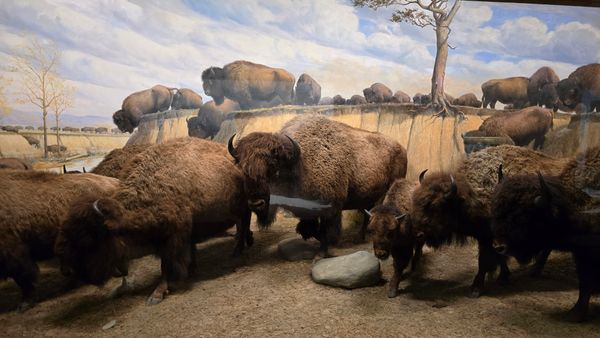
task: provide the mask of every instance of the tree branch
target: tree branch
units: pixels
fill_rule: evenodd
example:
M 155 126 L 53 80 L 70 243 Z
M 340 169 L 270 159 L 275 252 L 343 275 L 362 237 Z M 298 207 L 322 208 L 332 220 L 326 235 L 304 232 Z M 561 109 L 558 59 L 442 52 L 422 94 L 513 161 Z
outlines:
M 452 8 L 449 13 L 446 17 L 444 25 L 449 26 L 457 12 L 461 4 L 462 0 L 456 0 Z

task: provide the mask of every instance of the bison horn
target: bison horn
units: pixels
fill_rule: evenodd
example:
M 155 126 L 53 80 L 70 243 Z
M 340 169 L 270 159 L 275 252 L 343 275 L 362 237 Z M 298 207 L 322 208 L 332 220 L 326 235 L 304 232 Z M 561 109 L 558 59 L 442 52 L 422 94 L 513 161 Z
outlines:
M 457 192 L 457 185 L 455 180 L 453 176 L 454 175 L 450 175 L 451 183 L 450 194 L 449 192 L 448 198 L 452 198 L 456 196 Z
M 100 209 L 99 210 L 98 204 L 99 200 L 95 200 L 92 205 L 93 210 L 99 215 L 99 216 L 104 217 L 104 215 Z
M 83 167 L 83 173 L 87 173 L 85 167 Z
M 286 135 L 286 136 L 290 141 L 292 143 L 293 149 L 292 162 L 296 162 L 299 158 L 300 154 L 300 147 L 297 143 L 297 142 L 293 140 L 290 136 Z
M 369 210 L 365 209 L 364 208 L 365 213 L 370 217 L 372 217 L 372 214 Z
M 396 221 L 397 220 L 400 220 L 404 218 L 407 214 L 400 214 L 402 215 L 395 216 Z
M 229 140 L 228 143 L 228 150 L 231 156 L 237 161 L 239 161 L 238 157 L 237 152 L 233 144 L 233 141 L 236 135 L 237 134 L 233 134 Z
M 542 207 L 546 206 L 549 201 L 551 197 L 550 189 L 549 188 L 542 174 L 539 171 L 537 172 L 541 190 L 541 195 L 536 197 L 534 201 L 535 205 L 539 207 Z
M 426 169 L 422 171 L 419 176 L 419 183 L 421 184 L 423 179 L 425 175 L 428 170 L 429 169 Z
M 500 164 L 498 168 L 498 183 L 501 183 L 502 182 L 504 177 L 503 172 L 503 164 Z
M 66 165 L 64 163 L 63 166 L 63 174 L 67 173 Z

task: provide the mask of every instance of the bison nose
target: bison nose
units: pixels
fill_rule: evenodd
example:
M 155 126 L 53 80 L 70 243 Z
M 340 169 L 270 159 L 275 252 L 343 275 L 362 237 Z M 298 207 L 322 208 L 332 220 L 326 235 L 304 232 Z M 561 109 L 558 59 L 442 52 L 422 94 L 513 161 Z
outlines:
M 376 257 L 383 260 L 387 259 L 389 257 L 389 253 L 387 251 L 379 249 L 375 249 L 374 252 Z
M 263 199 L 251 199 L 253 200 L 248 200 L 248 204 L 250 208 L 255 210 L 263 208 L 266 204 L 266 201 Z
M 494 250 L 498 253 L 502 255 L 507 255 L 507 249 L 505 245 L 494 242 L 493 244 Z

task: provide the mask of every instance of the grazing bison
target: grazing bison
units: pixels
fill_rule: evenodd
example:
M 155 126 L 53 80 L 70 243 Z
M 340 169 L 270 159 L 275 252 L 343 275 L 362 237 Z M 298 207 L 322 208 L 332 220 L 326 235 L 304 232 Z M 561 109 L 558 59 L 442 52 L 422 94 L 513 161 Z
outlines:
M 483 94 L 482 100 L 483 104 L 483 108 L 487 108 L 488 103 L 492 109 L 495 109 L 496 102 L 499 101 L 504 104 L 513 104 L 514 108 L 521 108 L 526 106 L 528 101 L 527 90 L 529 82 L 528 78 L 524 77 L 510 77 L 510 78 L 490 80 L 484 83 L 481 87 Z
M 201 107 L 203 103 L 202 97 L 191 89 L 181 88 L 176 91 L 173 97 L 172 105 L 172 109 L 196 109 Z
M 12 278 L 22 290 L 22 300 L 18 310 L 24 310 L 30 307 L 33 301 L 34 282 L 38 273 L 38 268 L 35 262 L 53 257 L 54 241 L 58 233 L 61 219 L 65 216 L 71 204 L 78 200 L 79 196 L 84 193 L 91 194 L 98 197 L 103 196 L 114 190 L 118 184 L 118 180 L 91 174 L 73 175 L 63 175 L 45 172 L 27 171 L 0 171 L 0 230 L 2 243 L 0 247 L 0 278 Z
M 379 83 L 374 83 L 369 87 L 364 89 L 363 92 L 365 98 L 368 103 L 383 103 L 390 102 L 393 96 L 393 92 L 388 87 L 383 84 Z
M 390 102 L 399 103 L 410 103 L 411 101 L 411 99 L 409 95 L 400 90 L 397 90 L 392 97 Z
M 346 100 L 346 104 L 351 105 L 355 105 L 366 104 L 367 102 L 365 98 L 363 96 L 359 95 L 353 95 L 350 99 Z
M 566 106 L 573 109 L 579 104 L 583 104 L 583 112 L 590 112 L 594 110 L 600 111 L 600 64 L 595 63 L 583 66 L 578 68 L 568 76 L 568 78 L 560 81 L 557 86 L 557 91 L 561 102 Z
M 18 133 L 19 131 L 20 130 L 13 126 L 2 126 L 2 130 L 9 132 L 11 132 Z
M 333 105 L 344 105 L 346 103 L 346 99 L 344 99 L 341 95 L 337 94 L 339 95 L 334 96 L 333 101 Z
M 80 130 L 80 128 L 69 127 L 65 127 L 64 126 L 63 131 L 68 132 L 79 132 Z
M 236 102 L 225 98 L 223 103 L 220 105 L 216 105 L 214 101 L 210 101 L 206 103 L 199 109 L 198 116 L 187 119 L 188 133 L 189 137 L 206 138 L 204 139 L 214 138 L 219 131 L 222 123 L 227 117 L 229 112 L 240 110 L 240 105 Z
M 390 281 L 387 295 L 391 298 L 396 297 L 398 293 L 398 287 L 402 273 L 411 260 L 411 270 L 415 271 L 422 253 L 423 242 L 419 239 L 415 237 L 411 230 L 410 217 L 410 210 L 412 203 L 412 194 L 418 185 L 405 179 L 397 179 L 390 187 L 381 205 L 377 206 L 370 211 L 366 211 L 369 216 L 369 221 L 368 228 L 372 231 L 373 247 L 375 255 L 380 259 L 387 259 L 391 253 L 393 260 L 394 274 Z
M 27 126 L 26 125 L 25 130 L 33 130 L 36 129 L 32 126 Z
M 321 87 L 310 75 L 303 73 L 298 79 L 295 90 L 295 104 L 300 105 L 316 105 L 319 103 L 321 96 Z
M 94 133 L 96 128 L 92 127 L 84 127 L 80 130 L 83 132 Z
M 108 128 L 104 127 L 99 127 L 95 129 L 95 132 L 99 134 L 104 134 L 108 133 Z
M 342 123 L 330 120 L 322 116 L 308 115 L 297 117 L 287 122 L 278 133 L 253 132 L 239 141 L 236 148 L 233 144 L 233 136 L 229 141 L 229 150 L 244 173 L 248 192 L 248 203 L 251 209 L 259 215 L 259 222 L 269 223 L 269 203 L 271 194 L 316 201 L 326 207 L 310 210 L 292 210 L 300 219 L 296 230 L 305 238 L 314 237 L 320 241 L 320 255 L 327 256 L 328 243 L 335 243 L 338 239 L 341 227 L 341 211 L 345 209 L 370 209 L 385 193 L 394 180 L 405 176 L 407 164 L 406 151 L 399 143 L 380 134 L 350 127 Z
M 200 139 L 186 137 L 150 147 L 127 163 L 128 176 L 122 180 L 121 185 L 110 197 L 101 198 L 91 197 L 74 204 L 61 228 L 56 244 L 56 250 L 64 270 L 71 270 L 80 280 L 97 285 L 105 283 L 115 272 L 126 276 L 129 260 L 151 253 L 161 257 L 161 280 L 148 300 L 149 305 L 159 303 L 167 294 L 173 282 L 185 278 L 190 270 L 195 268 L 195 242 L 222 232 L 235 224 L 238 226 L 238 238 L 234 253 L 240 254 L 246 242 L 251 245 L 250 214 L 244 189 L 244 176 L 233 162 L 224 145 Z
M 531 141 L 535 140 L 533 147 L 534 149 L 541 149 L 544 143 L 545 135 L 553 126 L 553 118 L 552 111 L 537 106 L 533 107 L 529 107 L 516 111 L 505 113 L 497 114 L 485 120 L 479 128 L 486 136 L 493 137 L 509 136 L 517 146 L 527 146 Z
M 414 95 L 413 99 L 413 103 L 418 104 L 427 104 L 431 103 L 431 94 L 424 94 L 418 93 Z
M 67 150 L 67 147 L 63 145 L 48 145 L 47 147 L 47 151 L 50 152 L 54 153 L 63 152 Z
M 468 93 L 463 95 L 462 95 L 454 100 L 453 99 L 452 104 L 462 106 L 467 106 L 471 107 L 480 108 L 482 104 L 473 93 Z
M 530 105 L 542 105 L 541 99 L 540 95 L 543 87 L 549 84 L 555 84 L 559 82 L 559 78 L 552 68 L 545 66 L 540 68 L 534 73 L 530 76 L 527 91 L 528 99 Z
M 222 68 L 215 67 L 211 67 L 205 70 L 202 74 L 203 88 L 206 94 L 213 97 L 213 99 L 217 105 L 221 105 L 226 97 L 239 103 L 241 109 L 247 109 L 267 107 L 272 107 L 281 104 L 288 104 L 292 103 L 293 95 L 293 89 L 295 81 L 294 76 L 290 73 L 283 69 L 277 68 L 272 68 L 267 66 L 246 61 L 236 61 L 226 65 Z
M 319 105 L 332 105 L 333 103 L 333 98 L 329 97 L 324 97 L 319 101 Z
M 127 162 L 134 158 L 138 154 L 147 149 L 151 145 L 147 144 L 141 144 L 137 145 L 127 145 L 122 148 L 114 149 L 104 157 L 104 159 L 90 172 L 99 175 L 123 179 L 128 175 L 123 170 L 126 166 Z
M 29 144 L 30 145 L 34 146 L 35 148 L 39 148 L 40 146 L 40 141 L 36 138 L 32 136 L 24 135 L 22 135 L 27 141 Z
M 122 108 L 113 114 L 113 120 L 116 126 L 123 132 L 132 132 L 138 125 L 142 115 L 155 113 L 159 111 L 163 111 L 168 109 L 172 103 L 173 95 L 172 89 L 161 85 L 155 85 L 150 89 L 139 91 L 131 94 L 125 98 L 122 104 Z
M 17 158 L 0 158 L 0 169 L 4 169 L 25 170 L 32 170 L 32 166 L 27 162 L 21 159 Z

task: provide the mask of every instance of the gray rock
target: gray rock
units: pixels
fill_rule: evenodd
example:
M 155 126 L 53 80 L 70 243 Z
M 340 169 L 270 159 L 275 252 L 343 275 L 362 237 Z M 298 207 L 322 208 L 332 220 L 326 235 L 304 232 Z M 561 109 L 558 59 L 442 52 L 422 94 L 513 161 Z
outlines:
M 313 265 L 311 274 L 314 281 L 321 284 L 351 289 L 376 285 L 381 280 L 380 261 L 372 254 L 365 251 L 358 251 L 358 252 L 348 255 L 331 258 L 321 259 Z
M 306 241 L 300 238 L 291 238 L 289 239 L 285 239 L 278 243 L 278 251 L 281 256 L 285 259 L 289 261 L 312 260 L 316 255 L 319 249 L 319 245 L 317 241 L 310 240 Z

